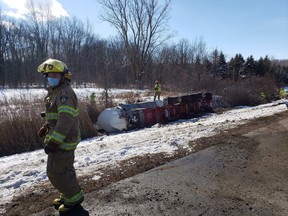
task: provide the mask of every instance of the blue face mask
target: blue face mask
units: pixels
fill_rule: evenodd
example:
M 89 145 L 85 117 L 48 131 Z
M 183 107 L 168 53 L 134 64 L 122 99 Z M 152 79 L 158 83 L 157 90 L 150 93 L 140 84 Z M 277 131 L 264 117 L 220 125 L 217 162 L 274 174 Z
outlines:
M 58 85 L 60 81 L 59 79 L 55 78 L 48 77 L 48 85 L 52 87 L 54 87 Z

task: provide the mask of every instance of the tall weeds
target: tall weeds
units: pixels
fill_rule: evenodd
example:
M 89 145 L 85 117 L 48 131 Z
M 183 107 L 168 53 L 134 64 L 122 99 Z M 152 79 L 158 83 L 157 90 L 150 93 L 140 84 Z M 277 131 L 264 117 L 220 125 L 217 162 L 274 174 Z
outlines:
M 38 131 L 40 127 L 44 124 L 45 120 L 39 115 L 44 108 L 44 104 L 39 99 L 30 101 L 22 98 L 18 100 L 5 100 L 1 102 L 0 107 L 1 112 L 0 115 L 0 157 L 9 155 L 31 151 L 43 148 L 43 139 L 38 137 Z M 82 139 L 97 136 L 97 131 L 92 122 L 90 117 L 88 113 L 88 104 L 84 102 L 79 104 L 79 113 L 81 136 Z M 94 115 L 98 117 L 97 109 L 89 110 L 90 113 L 95 112 Z

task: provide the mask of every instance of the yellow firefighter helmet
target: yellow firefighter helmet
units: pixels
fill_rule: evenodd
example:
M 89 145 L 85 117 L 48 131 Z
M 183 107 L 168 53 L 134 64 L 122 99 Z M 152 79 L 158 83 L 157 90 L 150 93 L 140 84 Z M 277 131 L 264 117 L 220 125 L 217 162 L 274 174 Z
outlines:
M 50 58 L 38 66 L 38 72 L 43 74 L 45 75 L 49 73 L 63 73 L 65 78 L 70 79 L 72 75 L 69 71 L 69 70 L 65 63 L 61 61 L 56 59 L 52 59 Z

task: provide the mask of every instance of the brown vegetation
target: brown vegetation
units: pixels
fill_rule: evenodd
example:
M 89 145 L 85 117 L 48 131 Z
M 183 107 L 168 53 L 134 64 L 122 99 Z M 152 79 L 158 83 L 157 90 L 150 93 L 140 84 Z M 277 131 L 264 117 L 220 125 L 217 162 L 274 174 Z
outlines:
M 22 99 L 17 100 L 7 101 L 0 104 L 1 111 L 0 118 L 0 132 L 1 136 L 0 143 L 0 156 L 11 155 L 13 154 L 31 151 L 43 148 L 43 140 L 38 137 L 38 132 L 39 128 L 43 125 L 45 121 L 40 114 L 43 109 L 43 104 L 39 101 L 29 101 Z M 81 135 L 82 139 L 95 136 L 97 135 L 97 131 L 93 124 L 89 114 L 96 116 L 94 119 L 98 117 L 99 110 L 95 109 L 91 109 L 92 106 L 86 102 L 80 102 L 79 107 L 79 112 Z

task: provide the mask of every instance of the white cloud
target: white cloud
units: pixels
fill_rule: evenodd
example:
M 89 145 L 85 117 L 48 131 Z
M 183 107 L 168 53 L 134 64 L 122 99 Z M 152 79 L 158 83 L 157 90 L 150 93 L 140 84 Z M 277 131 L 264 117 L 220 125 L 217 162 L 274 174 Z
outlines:
M 23 13 L 16 12 L 12 11 L 5 11 L 4 13 L 8 16 L 10 16 L 16 18 L 24 18 Z
M 63 8 L 62 4 L 59 3 L 58 0 L 10 0 L 0 0 L 8 9 L 4 11 L 6 15 L 11 16 L 17 18 L 24 18 L 24 17 L 28 12 L 29 14 L 28 6 L 31 2 L 34 4 L 35 8 L 39 8 L 40 6 L 44 7 L 48 5 L 50 5 L 50 9 L 53 16 L 56 17 L 65 16 L 69 16 L 68 12 Z
M 20 10 L 24 8 L 25 8 L 25 4 L 26 0 L 1 0 L 2 2 L 10 8 L 13 9 Z
M 27 13 L 27 10 L 25 6 L 25 0 L 0 0 L 4 4 L 10 9 L 3 10 L 6 15 L 11 16 L 17 18 L 23 18 L 24 14 Z
M 62 7 L 62 3 L 61 5 L 58 1 L 54 0 L 51 2 L 53 2 L 52 7 L 52 13 L 55 12 L 55 14 L 52 14 L 57 17 L 64 16 L 69 16 L 68 12 Z

